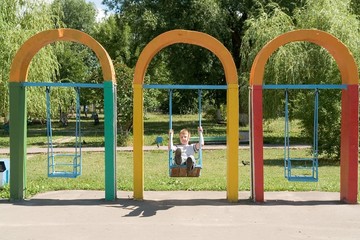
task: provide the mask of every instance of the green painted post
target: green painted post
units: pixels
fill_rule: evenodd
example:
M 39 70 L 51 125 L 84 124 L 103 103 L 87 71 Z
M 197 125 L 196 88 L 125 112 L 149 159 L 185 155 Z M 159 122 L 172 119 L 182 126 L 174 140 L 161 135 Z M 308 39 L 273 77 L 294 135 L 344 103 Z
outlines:
M 10 108 L 10 164 L 11 168 L 10 181 L 10 200 L 20 200 L 24 199 L 26 187 L 26 152 L 27 125 L 26 116 L 27 112 L 26 105 L 26 89 L 16 82 L 9 82 Z
M 111 201 L 116 199 L 117 190 L 116 177 L 116 154 L 117 138 L 117 134 L 116 101 L 116 85 L 114 85 L 112 81 L 104 81 L 104 113 L 105 149 L 105 200 Z

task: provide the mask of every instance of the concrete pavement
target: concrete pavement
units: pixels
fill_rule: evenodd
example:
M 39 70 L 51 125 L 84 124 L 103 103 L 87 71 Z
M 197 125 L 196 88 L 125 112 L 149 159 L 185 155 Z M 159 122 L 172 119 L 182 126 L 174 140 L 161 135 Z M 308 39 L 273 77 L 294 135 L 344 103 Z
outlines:
M 131 199 L 132 192 L 118 191 L 118 200 L 111 202 L 104 202 L 104 191 L 57 191 L 39 194 L 25 201 L 10 203 L 5 200 L 0 200 L 0 239 L 7 240 L 32 239 L 40 240 L 47 239 L 58 240 L 67 239 L 88 240 L 111 239 L 161 240 L 176 239 L 249 239 L 253 240 L 306 239 L 315 239 L 354 240 L 360 238 L 360 205 L 339 204 L 339 193 L 309 192 L 269 192 L 265 194 L 266 202 L 262 204 L 256 204 L 248 200 L 249 192 L 239 192 L 239 202 L 235 204 L 227 203 L 226 198 L 226 192 L 212 192 L 206 191 L 196 192 L 186 191 L 164 192 L 144 192 L 145 201 L 136 201 Z

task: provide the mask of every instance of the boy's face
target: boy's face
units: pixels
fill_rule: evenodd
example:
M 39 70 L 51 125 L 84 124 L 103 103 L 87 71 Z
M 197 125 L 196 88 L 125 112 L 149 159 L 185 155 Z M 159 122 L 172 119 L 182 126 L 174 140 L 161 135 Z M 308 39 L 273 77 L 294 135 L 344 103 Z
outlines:
M 182 132 L 184 133 L 180 133 L 180 140 L 181 144 L 185 145 L 188 144 L 189 140 L 189 133 L 187 132 Z

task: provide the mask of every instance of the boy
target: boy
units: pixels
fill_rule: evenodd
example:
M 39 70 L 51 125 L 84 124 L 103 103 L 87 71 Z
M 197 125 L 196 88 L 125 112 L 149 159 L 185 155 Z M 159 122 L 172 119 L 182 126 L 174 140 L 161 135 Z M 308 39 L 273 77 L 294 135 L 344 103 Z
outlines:
M 179 135 L 180 139 L 180 145 L 173 145 L 173 131 L 174 130 L 170 129 L 169 134 L 169 139 L 170 139 L 168 148 L 175 152 L 175 164 L 179 165 L 186 164 L 187 170 L 188 173 L 192 171 L 196 166 L 196 161 L 194 156 L 196 152 L 198 152 L 200 148 L 200 143 L 203 147 L 204 145 L 203 135 L 203 131 L 202 126 L 198 127 L 199 138 L 199 142 L 195 144 L 189 144 L 190 137 L 191 135 L 189 131 L 190 130 L 184 129 L 181 130 Z

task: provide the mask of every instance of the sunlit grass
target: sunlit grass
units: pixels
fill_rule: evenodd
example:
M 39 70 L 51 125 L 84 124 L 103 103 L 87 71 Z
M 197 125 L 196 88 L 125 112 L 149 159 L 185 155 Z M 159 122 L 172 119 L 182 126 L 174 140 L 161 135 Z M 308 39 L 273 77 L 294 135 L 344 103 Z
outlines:
M 144 182 L 145 190 L 163 191 L 174 190 L 205 191 L 203 190 L 218 191 L 226 191 L 226 150 L 204 150 L 203 155 L 203 169 L 199 178 L 170 178 L 168 174 L 168 156 L 167 151 L 159 151 L 148 151 L 144 153 L 144 165 L 145 177 Z M 83 152 L 83 162 L 82 175 L 75 179 L 59 178 L 47 178 L 47 169 L 46 154 L 29 155 L 27 166 L 27 197 L 42 192 L 58 190 L 83 189 L 86 190 L 104 190 L 104 153 L 100 152 Z M 322 159 L 320 160 L 319 175 L 319 182 L 315 183 L 289 182 L 284 178 L 284 168 L 282 156 L 282 150 L 276 149 L 265 149 L 264 154 L 264 165 L 265 191 L 322 191 L 339 192 L 339 163 L 330 162 Z M 117 186 L 119 190 L 133 191 L 133 167 L 132 152 L 118 152 L 117 157 Z M 241 164 L 243 160 L 246 164 L 250 161 L 249 149 L 241 149 L 239 152 L 239 191 L 250 191 L 250 166 Z M 0 191 L 0 198 L 9 198 L 9 189 L 6 188 Z M 304 149 L 296 149 L 291 152 L 296 156 L 300 156 L 304 154 Z
M 170 178 L 168 174 L 168 155 L 167 151 L 158 150 L 144 153 L 145 180 L 144 178 L 145 190 L 166 191 L 170 190 L 217 191 L 226 191 L 226 150 L 207 150 L 203 152 L 203 169 L 199 178 Z M 83 152 L 83 168 L 82 175 L 76 179 L 52 178 L 47 178 L 47 163 L 45 154 L 27 155 L 27 173 L 27 197 L 42 192 L 57 190 L 82 189 L 89 190 L 104 190 L 104 152 Z M 322 158 L 319 162 L 319 183 L 288 182 L 284 176 L 284 169 L 283 150 L 281 147 L 276 149 L 264 149 L 264 169 L 265 191 L 323 191 L 340 192 L 340 173 L 339 162 Z M 163 145 L 167 145 L 168 127 L 168 114 L 148 113 L 144 121 L 144 139 L 145 145 L 155 145 L 156 136 L 162 136 L 164 140 Z M 117 186 L 119 190 L 133 191 L 133 167 L 132 152 L 117 152 Z M 84 119 L 84 129 L 82 139 L 84 147 L 89 146 L 103 146 L 104 142 L 103 131 L 103 124 L 95 126 L 90 119 Z M 239 191 L 250 191 L 250 156 L 249 149 L 240 149 L 239 154 Z M 264 142 L 283 145 L 283 118 L 264 123 Z M 197 115 L 173 116 L 173 127 L 176 132 L 184 127 L 189 128 L 195 136 L 198 123 Z M 28 147 L 37 146 L 46 146 L 46 134 L 44 126 L 29 126 Z M 214 136 L 226 134 L 226 124 L 215 124 L 203 118 L 202 124 L 206 135 Z M 298 124 L 295 120 L 292 124 L 292 131 L 293 143 L 302 143 L 302 138 Z M 57 141 L 62 138 L 71 137 L 70 130 L 56 126 L 54 140 Z M 292 157 L 308 157 L 310 153 L 308 149 L 295 149 L 291 151 Z M 0 136 L 0 143 L 3 147 L 8 145 L 8 136 L 4 134 Z M 0 191 L 0 198 L 9 198 L 9 189 L 6 187 Z M 71 146 L 71 142 L 58 145 L 65 146 Z M 131 137 L 128 145 L 133 145 Z M 245 161 L 246 165 L 241 162 Z

